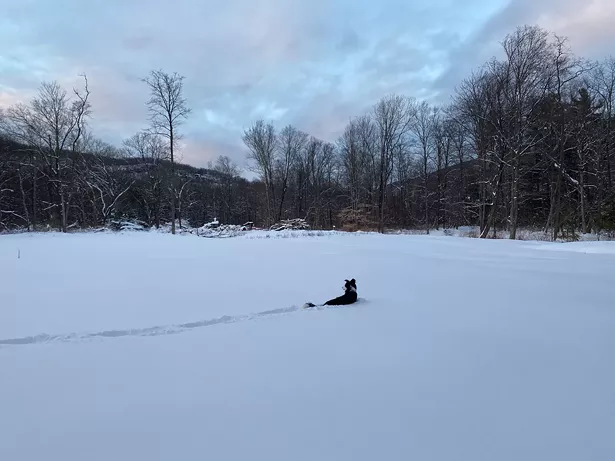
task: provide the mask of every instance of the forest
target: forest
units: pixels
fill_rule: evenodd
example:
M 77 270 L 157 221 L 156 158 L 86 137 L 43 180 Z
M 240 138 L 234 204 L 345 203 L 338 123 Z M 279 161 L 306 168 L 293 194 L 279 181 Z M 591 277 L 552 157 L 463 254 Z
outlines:
M 150 115 L 145 128 L 116 147 L 98 139 L 91 129 L 90 90 L 86 74 L 81 87 L 67 90 L 55 82 L 43 82 L 32 101 L 0 109 L 0 231 L 57 229 L 63 232 L 105 226 L 115 220 L 132 220 L 154 228 L 169 223 L 174 234 L 177 227 L 199 226 L 216 218 L 224 224 L 242 224 L 249 221 L 266 228 L 283 219 L 304 218 L 315 229 L 388 231 L 394 229 L 434 230 L 468 226 L 477 227 L 477 237 L 488 238 L 503 230 L 514 240 L 521 229 L 540 230 L 551 240 L 588 233 L 613 233 L 615 229 L 615 57 L 592 61 L 575 55 L 565 39 L 536 26 L 520 26 L 501 40 L 501 53 L 459 81 L 447 105 L 437 106 L 403 94 L 386 94 L 364 114 L 355 114 L 337 140 L 320 140 L 292 125 L 279 127 L 267 120 L 255 120 L 241 135 L 255 180 L 246 180 L 237 164 L 224 154 L 202 169 L 176 162 L 182 124 L 192 113 L 184 94 L 184 76 L 156 69 L 143 79 L 151 97 L 145 103 Z

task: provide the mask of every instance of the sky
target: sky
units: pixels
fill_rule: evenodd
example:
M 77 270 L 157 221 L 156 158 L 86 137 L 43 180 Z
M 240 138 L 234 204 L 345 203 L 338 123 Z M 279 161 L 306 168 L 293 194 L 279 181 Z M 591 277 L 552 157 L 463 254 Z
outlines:
M 200 168 L 219 155 L 227 155 L 245 169 L 246 149 L 241 140 L 242 132 L 260 117 L 282 128 L 289 123 L 325 141 L 335 141 L 351 117 L 365 114 L 377 100 L 391 92 L 446 104 L 458 83 L 472 70 L 499 52 L 499 42 L 518 25 L 531 24 L 568 37 L 574 53 L 597 60 L 615 52 L 615 0 L 211 0 L 0 0 L 0 108 L 31 99 L 43 81 L 56 80 L 68 89 L 80 83 L 79 74 L 87 73 L 93 108 L 91 125 L 94 136 L 116 145 L 147 126 L 147 87 L 141 80 L 153 69 L 184 75 L 185 95 L 192 112 L 181 128 L 183 139 L 180 160 Z

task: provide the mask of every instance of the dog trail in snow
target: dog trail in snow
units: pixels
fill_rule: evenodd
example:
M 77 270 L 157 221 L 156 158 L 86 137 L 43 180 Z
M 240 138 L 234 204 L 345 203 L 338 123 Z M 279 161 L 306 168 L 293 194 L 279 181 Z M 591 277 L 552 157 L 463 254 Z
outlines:
M 318 306 L 308 309 L 304 309 L 298 306 L 294 306 L 269 310 L 250 314 L 234 316 L 226 316 L 205 320 L 174 325 L 142 328 L 115 330 L 108 330 L 90 333 L 74 333 L 53 335 L 47 334 L 42 334 L 17 338 L 0 339 L 0 346 L 15 346 L 41 344 L 71 342 L 79 342 L 91 339 L 101 339 L 117 338 L 131 336 L 150 336 L 171 335 L 193 330 L 199 328 L 223 324 L 229 324 L 261 318 L 281 315 L 299 311 L 323 310 L 326 307 Z

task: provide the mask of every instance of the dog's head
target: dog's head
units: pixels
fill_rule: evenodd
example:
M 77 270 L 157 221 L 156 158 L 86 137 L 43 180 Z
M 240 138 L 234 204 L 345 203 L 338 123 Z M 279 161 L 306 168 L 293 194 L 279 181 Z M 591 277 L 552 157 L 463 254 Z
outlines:
M 345 292 L 353 291 L 356 292 L 357 290 L 356 282 L 354 278 L 349 281 L 350 280 L 345 280 L 345 284 L 344 289 Z

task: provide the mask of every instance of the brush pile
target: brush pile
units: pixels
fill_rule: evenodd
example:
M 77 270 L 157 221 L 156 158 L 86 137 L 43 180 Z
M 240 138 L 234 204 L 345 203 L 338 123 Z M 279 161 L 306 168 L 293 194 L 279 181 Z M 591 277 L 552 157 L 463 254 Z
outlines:
M 271 226 L 270 230 L 274 231 L 295 230 L 309 230 L 310 228 L 309 224 L 307 223 L 305 219 L 299 218 L 294 218 L 296 219 L 283 220 Z

